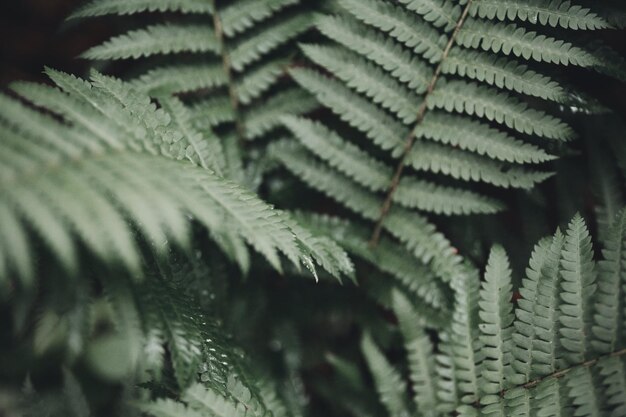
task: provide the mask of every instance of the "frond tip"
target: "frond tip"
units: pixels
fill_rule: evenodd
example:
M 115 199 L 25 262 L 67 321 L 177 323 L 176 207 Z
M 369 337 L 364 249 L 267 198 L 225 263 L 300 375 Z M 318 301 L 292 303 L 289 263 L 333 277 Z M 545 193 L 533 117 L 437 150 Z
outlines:
M 471 270 L 451 282 L 456 295 L 452 320 L 440 330 L 434 341 L 422 331 L 429 321 L 415 313 L 410 300 L 397 291 L 393 292 L 393 302 L 400 329 L 405 339 L 411 378 L 415 385 L 416 406 L 423 413 L 423 404 L 429 404 L 425 411 L 436 409 L 439 415 L 486 416 L 510 416 L 565 415 L 598 416 L 621 415 L 625 409 L 626 387 L 626 340 L 624 336 L 623 302 L 626 289 L 619 266 L 622 258 L 624 215 L 620 214 L 606 243 L 605 259 L 599 262 L 600 275 L 596 273 L 590 236 L 581 215 L 576 215 L 569 224 L 565 236 L 559 230 L 553 237 L 541 240 L 534 250 L 518 296 L 515 301 L 512 273 L 506 253 L 499 245 L 491 250 L 482 282 Z M 393 375 L 380 351 L 368 346 L 369 361 L 377 383 L 381 376 L 387 375 L 389 386 L 404 387 L 389 376 Z M 382 402 L 398 404 L 397 395 L 378 389 Z M 424 353 L 438 351 L 434 372 Z M 437 402 L 433 405 L 432 396 L 424 396 L 424 391 L 433 393 L 433 383 L 437 388 Z
M 250 192 L 217 174 L 222 166 L 216 142 L 191 129 L 185 108 L 175 99 L 164 101 L 165 107 L 157 109 L 148 97 L 120 81 L 94 73 L 91 83 L 48 69 L 49 76 L 65 91 L 31 84 L 16 84 L 14 89 L 26 99 L 63 117 L 64 123 L 37 112 L 6 96 L 0 96 L 0 133 L 2 137 L 2 155 L 7 158 L 0 175 L 1 187 L 5 190 L 0 201 L 0 240 L 5 241 L 0 252 L 0 276 L 9 276 L 9 271 L 17 272 L 27 284 L 33 273 L 34 255 L 27 236 L 31 227 L 69 270 L 77 269 L 77 239 L 104 261 L 123 264 L 135 275 L 141 275 L 141 261 L 135 235 L 128 221 L 137 226 L 141 235 L 159 249 L 168 236 L 181 245 L 188 244 L 188 228 L 190 216 L 207 227 L 216 236 L 238 235 L 262 254 L 276 269 L 281 270 L 280 252 L 298 266 L 303 263 L 310 267 L 313 259 L 337 272 L 349 272 L 344 253 L 337 248 L 322 254 L 308 239 L 306 232 L 292 230 L 283 216 Z

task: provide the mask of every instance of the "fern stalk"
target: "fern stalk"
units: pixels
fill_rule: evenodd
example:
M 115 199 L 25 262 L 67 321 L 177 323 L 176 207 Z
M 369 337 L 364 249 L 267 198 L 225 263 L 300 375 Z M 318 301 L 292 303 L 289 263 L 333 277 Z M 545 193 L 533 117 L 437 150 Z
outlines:
M 429 83 L 424 96 L 423 100 L 418 109 L 416 119 L 415 126 L 404 140 L 404 144 L 401 155 L 393 176 L 385 199 L 380 210 L 380 214 L 375 226 L 374 231 L 370 240 L 370 247 L 376 247 L 379 241 L 383 228 L 383 223 L 389 212 L 393 203 L 394 196 L 398 189 L 406 165 L 406 161 L 412 149 L 417 138 L 416 132 L 419 126 L 423 121 L 428 109 L 428 98 L 434 91 L 443 69 L 445 60 L 448 56 L 461 29 L 469 13 L 472 4 L 472 0 L 468 0 L 462 13 L 454 28 L 454 30 L 447 43 L 441 58 Z

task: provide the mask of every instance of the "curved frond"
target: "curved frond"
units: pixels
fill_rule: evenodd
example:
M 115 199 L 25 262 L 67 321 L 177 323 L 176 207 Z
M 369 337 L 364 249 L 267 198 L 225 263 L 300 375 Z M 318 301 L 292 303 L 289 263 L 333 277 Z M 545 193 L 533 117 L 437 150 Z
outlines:
M 388 411 L 390 417 L 402 417 L 408 415 L 408 407 L 406 397 L 406 385 L 398 373 L 389 363 L 369 334 L 365 334 L 362 339 L 361 344 L 361 349 L 366 360 L 369 368 L 374 378 L 375 384 L 381 401 Z
M 597 288 L 595 266 L 593 259 L 591 240 L 585 223 L 581 216 L 577 215 L 569 224 L 567 231 L 562 253 L 561 290 L 560 298 L 563 302 L 560 306 L 560 321 L 563 326 L 560 332 L 560 342 L 567 352 L 565 359 L 572 364 L 582 363 L 591 353 L 590 339 L 584 336 L 591 334 L 593 306 L 591 301 Z
M 71 14 L 69 19 L 92 17 L 108 15 L 129 15 L 144 12 L 165 12 L 169 11 L 174 12 L 200 14 L 211 14 L 213 11 L 211 3 L 204 0 L 92 0 Z
M 530 31 L 516 25 L 500 23 L 493 24 L 476 20 L 467 23 L 459 33 L 458 40 L 459 44 L 465 47 L 478 49 L 520 57 L 524 59 L 563 65 L 574 65 L 584 67 L 592 67 L 598 63 L 597 59 L 590 53 L 570 43 Z
M 187 25 L 159 24 L 142 29 L 131 31 L 125 34 L 112 38 L 101 45 L 92 48 L 82 54 L 84 58 L 96 60 L 117 60 L 121 59 L 147 57 L 154 55 L 179 53 L 184 52 L 212 52 L 216 54 L 220 53 L 220 46 L 212 30 L 202 25 L 191 26 Z
M 218 154 L 219 144 L 193 130 L 184 107 L 173 99 L 167 101 L 165 109 L 156 109 L 149 99 L 119 81 L 95 74 L 93 84 L 58 72 L 49 71 L 51 77 L 69 93 L 46 87 L 23 84 L 16 86 L 16 90 L 39 105 L 59 111 L 71 124 L 61 123 L 50 117 L 42 115 L 7 97 L 0 98 L 3 144 L 3 155 L 11 156 L 20 151 L 20 157 L 6 163 L 2 171 L 3 195 L 0 206 L 2 213 L 2 236 L 15 235 L 15 244 L 5 246 L 1 257 L 5 262 L 3 276 L 10 270 L 18 270 L 25 279 L 32 274 L 32 254 L 25 240 L 24 220 L 32 221 L 38 234 L 70 269 L 76 269 L 76 237 L 103 260 L 122 263 L 137 275 L 140 270 L 140 261 L 134 235 L 127 221 L 140 225 L 140 232 L 152 242 L 162 242 L 167 235 L 180 243 L 186 243 L 189 214 L 217 234 L 229 230 L 240 235 L 267 258 L 276 268 L 280 269 L 279 251 L 296 264 L 309 256 L 299 248 L 295 234 L 274 210 L 251 193 L 205 168 L 219 169 L 221 162 L 213 159 Z M 199 166 L 177 160 L 189 158 Z
M 480 290 L 479 315 L 481 322 L 479 326 L 480 332 L 481 349 L 484 354 L 482 365 L 481 380 L 480 386 L 484 397 L 480 401 L 486 404 L 493 401 L 493 396 L 497 396 L 506 387 L 505 376 L 505 368 L 509 365 L 511 358 L 511 338 L 513 330 L 513 315 L 511 272 L 508 257 L 501 247 L 495 246 L 491 251 L 485 273 L 485 279 Z
M 404 338 L 405 348 L 407 352 L 410 375 L 409 375 L 414 393 L 414 401 L 420 414 L 426 416 L 430 415 L 434 416 L 437 408 L 437 381 L 435 371 L 435 365 L 432 360 L 433 348 L 430 338 L 424 331 L 420 322 L 422 320 L 414 309 L 411 303 L 401 292 L 394 290 L 392 294 L 392 303 L 394 311 L 398 318 L 399 326 Z
M 494 0 L 474 0 L 469 13 L 482 18 L 495 19 L 502 21 L 512 21 L 517 20 L 547 26 L 578 30 L 589 30 L 604 29 L 610 27 L 609 23 L 600 16 L 586 8 L 573 4 L 569 1 L 557 0 L 544 1 L 540 0 L 508 0 L 504 1 Z

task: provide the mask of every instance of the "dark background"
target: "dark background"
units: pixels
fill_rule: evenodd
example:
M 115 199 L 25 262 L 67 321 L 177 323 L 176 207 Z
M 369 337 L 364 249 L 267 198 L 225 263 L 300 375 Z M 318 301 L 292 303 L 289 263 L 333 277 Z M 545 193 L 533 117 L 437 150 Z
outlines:
M 4 87 L 13 80 L 45 81 L 42 72 L 44 65 L 80 75 L 87 67 L 87 61 L 76 58 L 80 53 L 112 35 L 112 30 L 101 19 L 94 19 L 87 22 L 65 23 L 65 18 L 86 0 L 0 0 L 0 86 Z

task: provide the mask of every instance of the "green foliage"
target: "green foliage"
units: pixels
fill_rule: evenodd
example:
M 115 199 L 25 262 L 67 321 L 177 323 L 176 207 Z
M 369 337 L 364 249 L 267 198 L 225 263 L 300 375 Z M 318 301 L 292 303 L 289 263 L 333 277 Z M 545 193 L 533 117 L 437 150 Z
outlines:
M 246 157 L 240 148 L 246 140 L 261 139 L 279 125 L 279 117 L 284 114 L 296 114 L 310 111 L 316 105 L 311 98 L 298 92 L 284 82 L 285 69 L 290 65 L 291 43 L 311 27 L 311 11 L 298 0 L 244 0 L 229 2 L 209 0 L 204 1 L 172 0 L 153 2 L 138 1 L 94 0 L 73 13 L 72 18 L 88 18 L 132 15 L 161 18 L 161 23 L 142 24 L 87 50 L 82 57 L 93 60 L 132 60 L 148 58 L 142 65 L 144 72 L 130 80 L 136 88 L 155 97 L 182 93 L 194 95 L 186 100 L 187 105 L 220 102 L 220 113 L 229 112 L 227 117 L 206 117 L 209 113 L 201 106 L 198 113 L 203 130 L 215 132 L 220 139 L 231 147 L 230 177 L 239 181 L 244 179 L 238 168 Z M 178 19 L 172 12 L 184 14 Z
M 432 341 L 424 332 L 427 322 L 415 312 L 410 301 L 397 291 L 394 296 L 394 307 L 405 342 L 415 395 L 416 415 L 509 416 L 563 415 L 598 416 L 623 414 L 626 394 L 623 376 L 626 359 L 623 312 L 623 303 L 626 288 L 624 275 L 619 267 L 625 260 L 620 248 L 624 242 L 626 211 L 621 211 L 615 221 L 610 238 L 605 243 L 604 259 L 595 265 L 589 236 L 584 220 L 578 215 L 569 223 L 565 236 L 558 231 L 553 237 L 542 240 L 535 248 L 525 278 L 519 291 L 519 299 L 515 302 L 508 258 L 501 246 L 491 250 L 483 282 L 471 273 L 454 281 L 456 307 L 450 323 L 444 327 L 435 346 L 440 352 L 436 364 L 427 362 L 433 351 Z M 390 403 L 389 393 L 381 391 L 381 386 L 398 388 L 395 398 L 405 394 L 405 386 L 398 382 L 393 368 L 383 369 L 387 359 L 369 339 L 363 350 L 375 380 L 383 403 Z
M 24 415 L 199 417 L 204 416 L 310 417 L 339 415 L 378 416 L 626 416 L 626 311 L 624 178 L 626 151 L 606 104 L 591 96 L 597 81 L 626 80 L 626 61 L 601 40 L 625 24 L 619 1 L 511 0 L 152 0 L 90 0 L 69 18 L 111 22 L 112 37 L 81 55 L 119 78 L 91 70 L 88 80 L 46 68 L 52 86 L 17 82 L 0 99 L 0 309 L 8 315 L 0 335 L 0 369 Z M 523 279 L 514 274 L 541 230 L 580 209 L 596 210 L 597 220 L 588 224 L 577 214 L 567 227 L 535 245 Z M 21 397 L 13 388 L 26 380 Z M 6 394 L 0 385 L 0 415 Z M 482 277 L 474 265 L 487 264 Z
M 164 107 L 157 109 L 145 95 L 129 93 L 129 86 L 117 80 L 94 73 L 91 83 L 49 69 L 50 76 L 64 91 L 32 84 L 18 84 L 13 88 L 26 99 L 41 107 L 52 110 L 69 123 L 64 123 L 38 113 L 7 97 L 2 97 L 3 143 L 2 153 L 6 160 L 3 178 L 2 218 L 0 232 L 4 242 L 0 256 L 5 287 L 10 270 L 20 277 L 23 285 L 28 287 L 34 274 L 32 256 L 25 221 L 33 225 L 37 233 L 70 271 L 78 267 L 76 237 L 103 260 L 122 263 L 135 275 L 141 270 L 139 249 L 127 219 L 133 220 L 141 232 L 159 251 L 166 236 L 183 245 L 188 243 L 188 215 L 206 226 L 217 239 L 224 240 L 227 254 L 238 260 L 242 257 L 226 249 L 240 247 L 242 238 L 264 255 L 273 266 L 280 270 L 279 251 L 293 262 L 313 266 L 306 242 L 297 237 L 284 215 L 274 210 L 248 191 L 218 175 L 224 160 L 215 137 L 207 137 L 191 128 L 186 108 L 175 99 L 166 99 Z M 342 260 L 333 270 L 347 272 L 350 266 Z M 322 261 L 328 264 L 334 262 L 326 256 Z M 21 123 L 33 118 L 37 123 Z M 94 215 L 102 221 L 93 222 Z
M 368 205 L 379 207 L 379 214 L 364 215 L 377 223 L 372 241 L 378 240 L 379 230 L 387 228 L 396 205 L 408 210 L 450 215 L 485 214 L 503 210 L 505 205 L 491 197 L 496 187 L 530 189 L 552 175 L 539 165 L 555 158 L 546 150 L 555 148 L 549 141 L 568 141 L 577 135 L 554 103 L 582 108 L 588 113 L 601 109 L 594 102 L 554 76 L 553 64 L 591 68 L 620 77 L 626 67 L 601 57 L 588 41 L 579 41 L 574 31 L 610 28 L 611 24 L 599 14 L 568 2 L 552 1 L 547 3 L 474 1 L 456 3 L 442 0 L 429 1 L 337 0 L 337 14 L 318 17 L 315 24 L 327 42 L 302 44 L 302 51 L 318 69 L 296 68 L 289 71 L 292 77 L 337 117 L 324 116 L 316 123 L 301 117 L 284 117 L 282 121 L 302 147 L 274 149 L 277 159 L 302 180 L 352 210 L 363 214 L 365 206 L 355 200 L 368 194 Z M 480 194 L 470 190 L 468 182 L 485 183 Z M 333 188 L 336 181 L 342 182 L 342 194 Z M 531 31 L 523 23 L 537 23 Z M 324 178 L 314 173 L 324 169 Z

